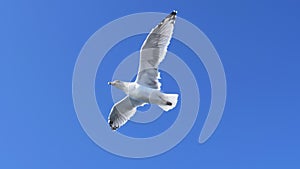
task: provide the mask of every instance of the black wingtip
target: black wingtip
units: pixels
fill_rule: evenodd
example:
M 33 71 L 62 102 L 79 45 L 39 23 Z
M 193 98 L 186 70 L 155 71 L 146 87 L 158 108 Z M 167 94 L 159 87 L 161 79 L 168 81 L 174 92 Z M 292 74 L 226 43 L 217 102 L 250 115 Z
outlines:
M 173 10 L 171 13 L 171 15 L 176 15 L 177 13 L 177 11 Z
M 112 130 L 114 131 L 118 129 L 118 127 L 114 126 L 113 125 L 113 121 L 111 121 L 109 120 L 108 122 Z
M 172 106 L 172 103 L 168 101 L 167 100 L 166 105 L 171 106 Z

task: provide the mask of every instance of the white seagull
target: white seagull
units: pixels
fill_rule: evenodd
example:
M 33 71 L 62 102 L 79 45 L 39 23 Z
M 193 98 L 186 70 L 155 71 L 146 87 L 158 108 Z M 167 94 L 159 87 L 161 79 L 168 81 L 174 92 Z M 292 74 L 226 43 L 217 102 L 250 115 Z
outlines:
M 140 51 L 140 60 L 138 74 L 135 82 L 125 82 L 118 80 L 112 82 L 108 82 L 109 85 L 113 85 L 127 94 L 127 96 L 113 106 L 109 115 L 108 122 L 112 130 L 116 130 L 127 122 L 135 113 L 137 107 L 146 104 L 156 104 L 165 111 L 172 109 L 176 106 L 178 98 L 178 94 L 166 94 L 161 92 L 160 89 L 161 83 L 157 80 L 160 79 L 160 74 L 158 71 L 158 66 L 162 61 L 166 54 L 168 45 L 169 45 L 173 32 L 177 11 L 173 11 L 160 23 L 154 28 L 150 32 L 143 44 Z

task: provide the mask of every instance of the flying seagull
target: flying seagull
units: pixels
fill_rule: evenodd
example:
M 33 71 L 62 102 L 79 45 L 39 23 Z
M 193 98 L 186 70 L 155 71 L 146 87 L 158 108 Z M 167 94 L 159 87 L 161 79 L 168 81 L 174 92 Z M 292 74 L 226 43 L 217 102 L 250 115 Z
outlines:
M 108 118 L 108 122 L 112 130 L 116 130 L 127 122 L 136 112 L 136 108 L 145 104 L 156 104 L 165 111 L 173 109 L 177 105 L 178 94 L 167 94 L 160 91 L 161 83 L 157 80 L 160 79 L 160 74 L 158 70 L 158 66 L 164 58 L 167 52 L 167 48 L 170 42 L 173 32 L 177 11 L 173 11 L 154 28 L 150 32 L 143 44 L 140 51 L 140 60 L 138 72 L 135 82 L 125 82 L 118 80 L 113 81 L 107 83 L 121 90 L 127 94 L 123 99 L 115 104 L 112 108 L 110 114 Z

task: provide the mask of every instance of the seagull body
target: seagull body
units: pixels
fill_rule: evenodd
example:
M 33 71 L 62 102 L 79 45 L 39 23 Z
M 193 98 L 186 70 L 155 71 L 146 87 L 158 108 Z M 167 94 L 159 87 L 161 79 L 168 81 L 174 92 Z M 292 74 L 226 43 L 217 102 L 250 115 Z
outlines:
M 158 80 L 160 79 L 160 74 L 158 70 L 158 66 L 164 58 L 173 33 L 174 26 L 177 12 L 173 11 L 172 13 L 167 16 L 164 20 L 153 29 L 151 31 L 144 42 L 140 51 L 140 61 L 138 73 L 137 77 L 135 82 L 125 82 L 117 80 L 107 83 L 123 91 L 127 96 L 113 106 L 109 115 L 108 122 L 112 130 L 115 130 L 125 124 L 136 112 L 136 108 L 145 104 L 156 104 L 165 111 L 168 111 L 174 108 L 177 104 L 178 94 L 167 94 L 160 91 L 161 84 Z

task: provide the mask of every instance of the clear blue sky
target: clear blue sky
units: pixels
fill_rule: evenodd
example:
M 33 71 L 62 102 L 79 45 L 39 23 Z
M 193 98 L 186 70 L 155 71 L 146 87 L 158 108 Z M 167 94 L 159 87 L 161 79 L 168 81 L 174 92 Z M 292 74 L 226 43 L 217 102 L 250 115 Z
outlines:
M 1 2 L 0 8 L 1 20 L 1 74 L 0 168 L 92 168 L 187 168 L 264 168 L 299 168 L 300 146 L 300 103 L 300 80 L 299 76 L 300 48 L 300 2 L 296 0 L 274 1 L 261 0 L 243 1 L 234 0 L 220 1 L 213 0 L 207 1 L 146 1 L 134 0 L 118 1 L 114 0 L 104 1 L 37 1 L 13 1 Z M 185 139 L 173 149 L 159 156 L 143 159 L 130 159 L 117 156 L 105 151 L 92 142 L 81 127 L 74 110 L 72 98 L 72 73 L 78 55 L 83 45 L 94 32 L 107 23 L 122 16 L 139 12 L 163 12 L 168 13 L 174 9 L 179 10 L 178 15 L 198 26 L 211 40 L 218 52 L 223 63 L 227 77 L 228 91 L 226 107 L 222 121 L 213 136 L 203 145 L 198 144 L 197 140 L 207 112 L 209 101 L 204 99 L 196 124 Z M 118 60 L 139 48 L 139 44 L 146 37 L 141 35 L 128 39 L 128 44 L 120 42 L 118 53 L 113 49 L 109 55 L 120 53 L 114 56 Z M 209 88 L 208 79 L 204 69 L 200 66 L 199 73 L 203 79 L 196 79 L 203 82 L 203 89 Z M 174 53 L 188 51 L 182 44 L 181 47 L 169 47 Z M 109 110 L 113 102 L 109 99 L 99 104 L 108 105 L 102 110 Z M 122 131 L 135 128 L 129 125 Z M 203 90 L 203 94 L 209 95 L 209 91 Z M 181 44 L 175 40 L 171 45 Z M 97 76 L 96 84 L 101 81 Z M 101 90 L 99 85 L 95 91 Z M 106 85 L 105 90 L 111 89 Z

